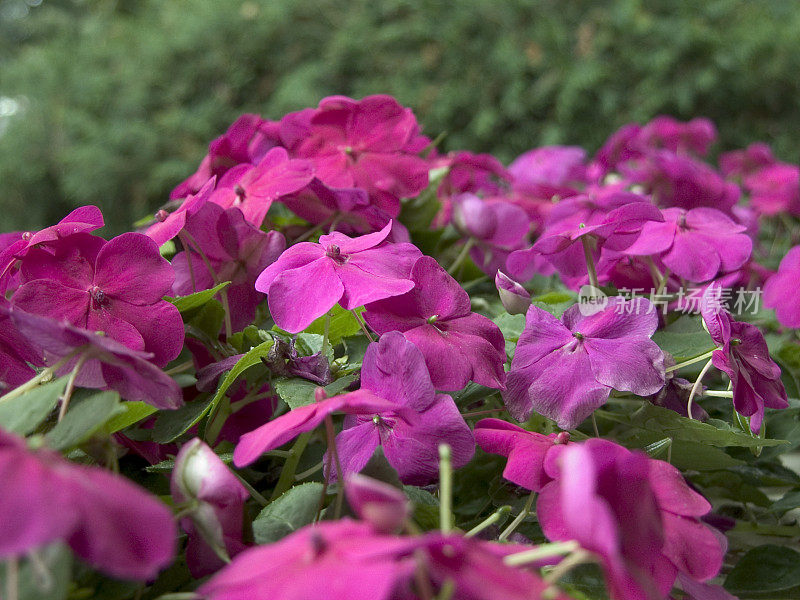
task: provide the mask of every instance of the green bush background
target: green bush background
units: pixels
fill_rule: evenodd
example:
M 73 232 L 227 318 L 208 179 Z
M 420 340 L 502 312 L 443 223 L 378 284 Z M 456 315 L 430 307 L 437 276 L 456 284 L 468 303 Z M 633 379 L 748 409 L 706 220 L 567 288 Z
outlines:
M 73 206 L 94 202 L 103 208 L 113 233 L 157 207 L 175 184 L 193 171 L 211 141 L 242 111 L 255 111 L 273 119 L 335 93 L 357 96 L 387 92 L 414 109 L 429 135 L 446 132 L 443 148 L 492 152 L 505 161 L 535 145 L 559 143 L 580 144 L 594 151 L 618 125 L 668 113 L 684 120 L 701 114 L 715 120 L 721 133 L 720 150 L 741 147 L 755 140 L 769 141 L 782 159 L 797 162 L 800 115 L 800 15 L 796 0 L 614 0 L 455 0 L 245 0 L 49 0 L 28 9 L 24 0 L 0 0 L 0 97 L 12 98 L 24 109 L 0 121 L 0 230 L 32 228 L 57 220 Z

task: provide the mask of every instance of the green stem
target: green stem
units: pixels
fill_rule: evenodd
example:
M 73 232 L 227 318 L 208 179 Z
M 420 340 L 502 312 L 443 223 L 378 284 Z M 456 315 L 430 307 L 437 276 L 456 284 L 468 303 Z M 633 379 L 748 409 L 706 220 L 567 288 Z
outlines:
M 178 236 L 183 241 L 187 248 L 187 253 L 191 246 L 195 252 L 196 252 L 203 262 L 212 278 L 215 286 L 220 284 L 221 282 L 214 268 L 196 240 L 189 232 L 184 229 Z M 227 289 L 222 289 L 219 293 L 220 298 L 224 311 L 224 319 L 226 334 L 226 339 L 231 337 L 232 333 L 232 324 L 230 314 L 230 308 L 227 293 Z M 187 260 L 191 265 L 191 255 L 187 254 Z
M 295 473 L 301 457 L 310 439 L 313 432 L 307 432 L 298 436 L 290 451 L 292 454 L 285 462 L 278 481 L 274 490 L 271 496 L 271 500 L 274 500 L 280 496 L 286 491 L 291 488 L 294 482 Z
M 6 592 L 5 594 L 6 600 L 18 600 L 19 596 L 19 563 L 17 557 L 12 557 L 6 560 Z
M 733 398 L 733 392 L 731 391 L 707 390 L 703 394 L 710 397 L 714 397 Z
M 61 422 L 65 415 L 69 405 L 70 400 L 74 390 L 76 377 L 88 358 L 88 354 L 84 354 L 80 356 L 69 376 L 65 390 L 60 399 L 61 404 L 59 410 L 57 422 Z
M 663 291 L 668 281 L 671 272 L 668 267 L 663 274 L 656 290 L 655 294 L 656 296 L 660 295 Z
M 461 265 L 468 255 L 475 242 L 474 238 L 470 238 L 464 245 L 454 261 L 448 269 L 447 272 L 453 277 L 457 270 Z
M 465 537 L 473 537 L 488 527 L 506 517 L 511 512 L 511 506 L 507 505 L 501 507 L 480 523 L 466 533 L 465 532 Z
M 324 357 L 327 357 L 327 349 L 329 345 L 329 333 L 331 321 L 331 315 L 330 310 L 326 315 L 324 325 L 324 330 L 322 344 L 321 348 L 321 352 Z
M 231 470 L 250 494 L 252 498 L 261 505 L 265 507 L 269 504 L 269 500 L 268 500 L 262 495 L 248 482 L 239 474 Z
M 670 372 L 675 371 L 687 366 L 700 362 L 709 358 L 712 356 L 713 352 L 719 348 L 714 348 L 714 349 L 694 358 L 688 360 L 666 368 L 664 372 Z
M 440 530 L 445 534 L 450 533 L 453 527 L 452 504 L 452 476 L 451 449 L 449 445 L 443 443 L 438 446 L 439 454 L 440 487 L 439 491 L 440 501 Z
M 697 393 L 701 386 L 703 377 L 713 365 L 713 359 L 709 359 L 702 369 L 694 383 L 691 389 L 687 403 L 687 415 L 689 419 L 693 419 L 692 415 L 693 399 Z
M 532 491 L 528 497 L 526 502 L 522 510 L 509 525 L 498 537 L 498 541 L 505 541 L 530 513 L 534 501 L 537 493 Z
M 343 503 L 345 482 L 344 481 L 344 473 L 341 464 L 335 441 L 335 435 L 332 418 L 329 414 L 325 418 L 325 427 L 328 447 L 328 451 L 332 453 L 337 472 L 337 492 L 335 504 L 334 518 L 337 519 L 340 517 Z M 327 477 L 330 478 L 330 470 Z
M 373 337 L 369 332 L 364 322 L 360 316 L 354 308 L 351 312 L 354 316 L 358 322 L 360 326 L 362 331 L 369 341 L 370 343 L 375 341 Z
M 588 274 L 589 282 L 592 287 L 599 289 L 598 277 L 592 253 L 591 243 L 587 236 L 581 236 L 581 242 L 583 247 L 585 260 Z
M 504 563 L 510 566 L 517 566 L 529 563 L 564 555 L 577 551 L 580 547 L 577 541 L 573 540 L 552 543 L 542 545 L 532 549 L 513 554 L 507 555 L 504 559 Z
M 28 381 L 0 397 L 0 404 L 1 404 L 19 396 L 37 387 L 41 383 L 46 383 L 51 379 L 58 369 L 67 363 L 79 353 L 83 351 L 83 346 L 72 352 L 51 366 L 44 369 L 39 373 Z

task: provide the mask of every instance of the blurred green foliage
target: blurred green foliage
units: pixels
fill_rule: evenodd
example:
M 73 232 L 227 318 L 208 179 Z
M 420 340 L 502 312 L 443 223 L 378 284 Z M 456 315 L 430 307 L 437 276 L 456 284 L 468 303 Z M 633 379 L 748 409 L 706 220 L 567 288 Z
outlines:
M 444 148 L 492 152 L 505 161 L 538 144 L 575 143 L 594 151 L 617 126 L 666 113 L 684 119 L 702 115 L 712 118 L 720 129 L 722 150 L 745 146 L 756 139 L 770 142 L 783 160 L 798 161 L 797 129 L 800 125 L 800 14 L 795 0 L 569 0 L 459 0 L 355 0 L 345 3 L 328 0 L 45 0 L 20 19 L 21 0 L 0 0 L 0 98 L 12 98 L 21 109 L 13 116 L 0 119 L 0 229 L 31 228 L 59 219 L 70 207 L 91 202 L 102 206 L 113 231 L 119 231 L 160 204 L 175 184 L 193 171 L 211 141 L 242 111 L 254 111 L 272 119 L 338 93 L 357 97 L 385 91 L 414 109 L 429 135 L 447 132 Z

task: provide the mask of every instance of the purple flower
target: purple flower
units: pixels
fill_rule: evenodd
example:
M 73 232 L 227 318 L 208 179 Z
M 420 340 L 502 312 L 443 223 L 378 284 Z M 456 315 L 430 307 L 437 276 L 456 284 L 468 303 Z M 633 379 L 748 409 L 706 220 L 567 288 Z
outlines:
M 369 523 L 377 532 L 388 533 L 399 531 L 411 514 L 411 505 L 405 493 L 390 484 L 355 473 L 347 476 L 346 480 L 345 493 L 348 503 L 359 518 Z
M 761 214 L 770 216 L 785 213 L 795 216 L 800 216 L 800 167 L 783 163 L 777 163 L 765 167 L 746 177 L 744 181 L 744 186 L 750 193 L 752 207 Z
M 767 281 L 764 288 L 764 303 L 766 307 L 775 309 L 778 321 L 786 327 L 795 328 L 800 328 L 800 293 L 798 293 L 798 282 L 800 282 L 800 246 L 794 246 L 782 259 L 777 273 L 771 276 Z
M 587 153 L 582 148 L 574 146 L 545 146 L 528 151 L 515 159 L 508 168 L 513 178 L 513 186 L 515 190 L 548 201 L 555 196 L 562 198 L 575 195 L 588 181 L 585 163 Z
M 36 374 L 30 365 L 41 366 L 43 362 L 41 354 L 26 336 L 19 332 L 10 318 L 8 302 L 0 295 L 0 395 L 32 378 Z
M 519 421 L 525 421 L 535 411 L 556 421 L 562 429 L 573 429 L 596 409 L 604 404 L 611 390 L 628 391 L 644 396 L 658 392 L 665 383 L 663 352 L 650 338 L 657 328 L 658 318 L 650 302 L 642 298 L 627 301 L 612 296 L 605 308 L 588 316 L 581 314 L 581 305 L 575 305 L 567 309 L 560 320 L 536 306 L 531 306 L 526 316 L 526 326 L 519 340 L 507 379 L 503 397 L 510 414 Z
M 257 460 L 263 453 L 281 446 L 304 432 L 313 430 L 322 423 L 327 416 L 335 412 L 363 414 L 374 414 L 394 408 L 394 404 L 367 391 L 361 390 L 325 399 L 324 392 L 315 403 L 297 408 L 241 436 L 234 452 L 234 464 L 238 467 L 246 466 Z
M 170 213 L 163 209 L 158 210 L 155 214 L 155 222 L 145 230 L 144 234 L 154 240 L 159 247 L 179 234 L 183 229 L 188 218 L 200 210 L 208 201 L 215 187 L 216 179 L 212 177 L 195 195 L 190 195 L 181 202 L 177 209 Z
M 760 142 L 749 145 L 746 149 L 727 152 L 720 155 L 719 160 L 720 170 L 724 176 L 729 178 L 734 177 L 746 177 L 765 167 L 775 164 L 777 162 L 768 144 Z
M 203 441 L 197 438 L 183 445 L 176 458 L 171 478 L 171 491 L 173 499 L 177 504 L 193 502 L 198 504 L 185 519 L 181 519 L 181 525 L 189 537 L 186 553 L 188 566 L 193 577 L 199 578 L 219 570 L 225 564 L 215 551 L 214 547 L 225 551 L 229 557 L 233 557 L 245 548 L 243 541 L 243 526 L 244 504 L 250 495 L 240 481 Z
M 93 567 L 113 577 L 144 580 L 152 579 L 173 560 L 177 532 L 171 512 L 155 497 L 121 477 L 100 468 L 74 464 L 66 461 L 58 454 L 43 448 L 33 451 L 27 449 L 25 440 L 0 429 L 0 475 L 5 489 L 14 491 L 3 495 L 0 504 L 0 559 L 23 555 L 57 540 L 63 540 L 76 555 Z
M 502 389 L 504 381 L 505 343 L 499 328 L 487 318 L 471 311 L 469 295 L 433 258 L 424 256 L 415 263 L 411 273 L 414 288 L 404 295 L 371 303 L 367 307 L 364 317 L 368 324 L 379 334 L 398 330 L 421 350 L 434 387 L 441 390 L 460 390 L 471 380 L 484 386 Z
M 152 353 L 155 364 L 163 366 L 178 356 L 183 346 L 184 332 L 183 321 L 176 307 L 162 298 L 170 291 L 175 275 L 170 264 L 160 256 L 157 244 L 147 236 L 137 233 L 125 233 L 109 241 L 84 233 L 79 233 L 49 244 L 47 248 L 34 248 L 28 251 L 21 265 L 22 284 L 12 298 L 13 304 L 26 311 L 64 321 L 79 327 L 103 332 L 129 348 Z
M 232 282 L 226 289 L 233 331 L 239 331 L 252 322 L 255 317 L 256 308 L 265 296 L 254 289 L 255 282 L 261 272 L 278 258 L 285 248 L 285 240 L 282 234 L 276 231 L 264 232 L 246 220 L 242 212 L 236 207 L 226 210 L 213 203 L 208 203 L 187 221 L 186 230 L 199 248 L 190 245 L 189 252 L 181 252 L 175 256 L 172 263 L 176 278 L 171 290 L 177 295 L 187 295 L 199 290 L 212 288 L 215 284 L 226 281 Z M 203 253 L 204 258 L 199 255 L 198 251 Z
M 725 214 L 713 208 L 701 207 L 695 209 L 667 208 L 662 211 L 665 219 L 663 223 L 649 222 L 644 225 L 640 237 L 630 246 L 623 251 L 626 255 L 657 256 L 671 272 L 691 282 L 703 282 L 714 278 L 718 272 L 729 272 L 740 268 L 750 257 L 752 250 L 752 239 L 744 233 L 747 227 L 738 224 Z
M 236 207 L 240 208 L 247 221 L 255 226 L 260 227 L 273 201 L 297 192 L 309 184 L 314 177 L 314 168 L 308 161 L 289 158 L 287 151 L 283 148 L 277 147 L 268 151 L 261 161 L 256 164 L 240 164 L 226 172 L 220 179 L 209 200 L 225 208 Z
M 255 286 L 257 290 L 268 294 L 270 311 L 277 325 L 288 332 L 295 333 L 300 332 L 339 302 L 348 311 L 368 303 L 407 292 L 415 286 L 409 277 L 412 265 L 422 253 L 410 243 L 382 244 L 391 231 L 391 221 L 381 231 L 354 238 L 335 232 L 320 237 L 319 244 L 303 242 L 290 247 L 258 277 Z
M 753 433 L 759 433 L 764 416 L 765 407 L 779 409 L 788 408 L 787 393 L 780 378 L 781 369 L 770 357 L 766 342 L 762 333 L 756 326 L 746 323 L 734 321 L 720 304 L 721 286 L 715 282 L 704 293 L 701 311 L 702 317 L 713 340 L 721 347 L 713 352 L 712 357 L 713 365 L 728 375 L 732 384 L 734 409 L 739 413 L 750 418 L 750 427 Z
M 519 283 L 515 281 L 498 269 L 495 278 L 495 284 L 504 307 L 509 314 L 525 314 L 531 303 L 531 297 L 529 292 Z
M 387 407 L 370 413 L 354 412 L 345 417 L 343 431 L 336 437 L 336 446 L 344 473 L 359 472 L 367 463 L 378 446 L 382 446 L 386 459 L 398 472 L 401 482 L 412 485 L 426 485 L 438 477 L 438 445 L 445 442 L 451 446 L 453 468 L 459 468 L 469 462 L 473 456 L 475 443 L 471 432 L 450 396 L 436 393 L 428 375 L 423 356 L 417 348 L 397 332 L 389 332 L 367 348 L 362 368 L 360 393 L 370 393 L 389 402 Z
M 474 434 L 478 446 L 486 452 L 502 455 L 508 458 L 503 474 L 504 478 L 521 487 L 538 492 L 553 479 L 545 473 L 544 465 L 546 460 L 553 460 L 547 457 L 551 451 L 560 452 L 562 447 L 569 441 L 569 433 L 565 432 L 547 435 L 531 432 L 506 421 L 491 418 L 481 420 L 475 425 Z
M 415 196 L 428 185 L 428 163 L 416 155 L 419 151 L 419 126 L 411 110 L 403 107 L 391 96 L 376 95 L 366 97 L 359 101 L 342 96 L 333 96 L 323 99 L 316 110 L 309 110 L 286 116 L 281 122 L 281 140 L 292 156 L 309 160 L 314 164 L 317 177 L 332 188 L 362 188 L 369 194 L 371 202 L 382 209 L 393 218 L 398 217 L 401 198 Z
M 182 392 L 176 382 L 151 362 L 152 354 L 134 350 L 102 334 L 73 326 L 67 323 L 25 312 L 16 307 L 9 309 L 0 305 L 0 320 L 4 314 L 10 316 L 12 322 L 21 335 L 33 342 L 40 352 L 35 364 L 52 364 L 75 353 L 76 358 L 68 363 L 60 373 L 69 372 L 77 362 L 77 354 L 83 355 L 84 363 L 76 380 L 76 385 L 94 388 L 107 388 L 117 391 L 124 400 L 142 401 L 162 409 L 174 409 L 183 404 Z
M 696 118 L 686 123 L 682 123 L 672 117 L 663 115 L 656 117 L 640 129 L 636 137 L 636 145 L 643 149 L 662 149 L 677 153 L 690 153 L 700 156 L 705 156 L 710 146 L 716 139 L 717 133 L 713 122 L 706 118 Z
M 597 556 L 606 574 L 610 595 L 615 600 L 661 599 L 667 595 L 679 572 L 699 582 L 716 577 L 721 566 L 725 548 L 714 532 L 698 520 L 711 509 L 708 502 L 688 487 L 679 471 L 667 463 L 650 459 L 643 453 L 630 451 L 607 440 L 591 439 L 583 443 L 569 444 L 559 454 L 549 456 L 544 465 L 547 474 L 554 479 L 543 488 L 537 502 L 537 516 L 546 536 L 553 541 L 574 539 Z

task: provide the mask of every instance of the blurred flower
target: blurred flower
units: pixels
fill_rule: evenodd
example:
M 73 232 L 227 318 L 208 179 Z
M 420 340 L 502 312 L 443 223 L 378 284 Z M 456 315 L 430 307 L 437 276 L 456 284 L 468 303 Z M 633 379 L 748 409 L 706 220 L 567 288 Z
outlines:
M 777 273 L 769 277 L 764 287 L 764 306 L 775 309 L 778 321 L 784 326 L 795 329 L 800 328 L 800 293 L 798 293 L 798 284 L 800 284 L 800 246 L 795 246 L 787 252 L 781 262 Z

